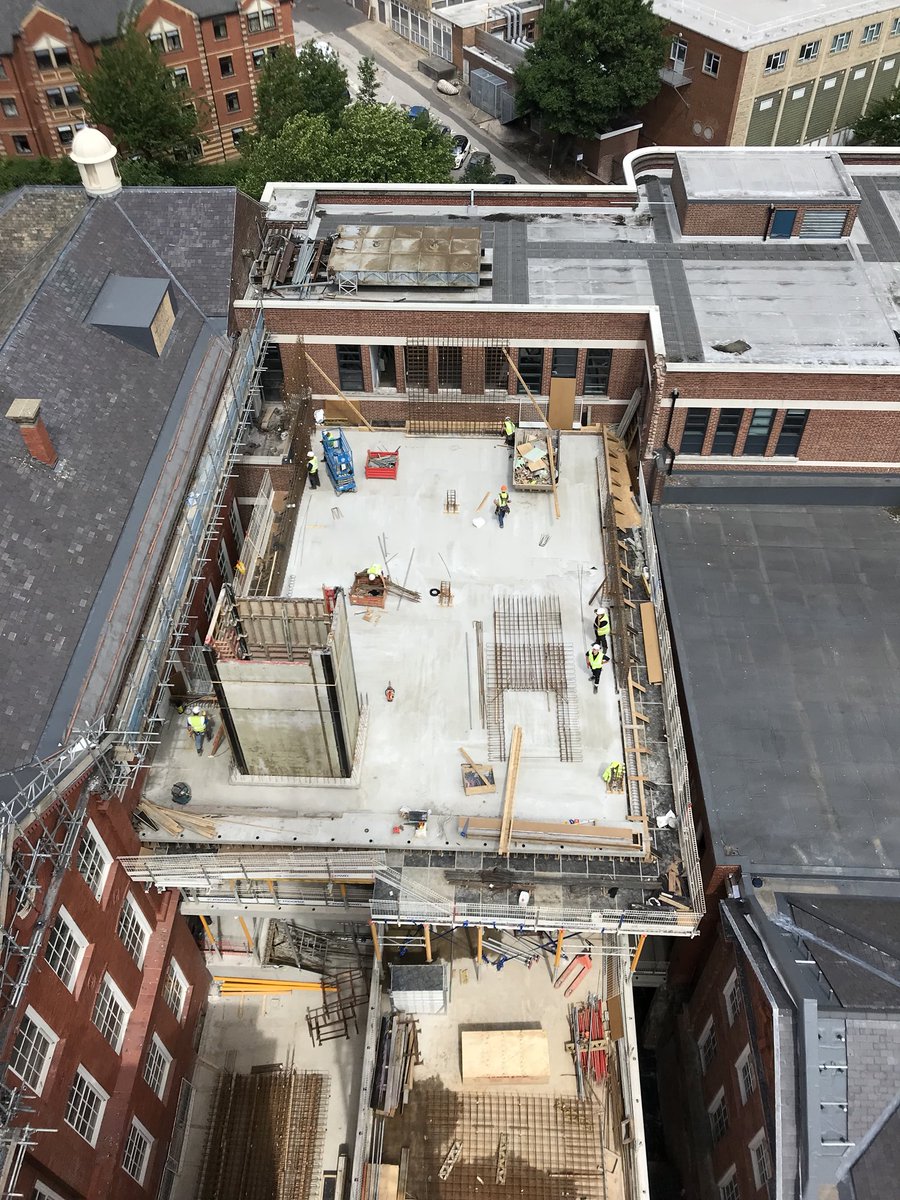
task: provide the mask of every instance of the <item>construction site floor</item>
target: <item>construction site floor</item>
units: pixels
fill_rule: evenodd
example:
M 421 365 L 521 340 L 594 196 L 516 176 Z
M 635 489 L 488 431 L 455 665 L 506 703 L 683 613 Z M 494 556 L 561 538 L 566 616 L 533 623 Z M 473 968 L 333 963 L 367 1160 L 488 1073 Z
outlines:
M 390 596 L 383 610 L 352 606 L 350 630 L 358 687 L 368 705 L 357 786 L 304 787 L 284 781 L 250 783 L 233 777 L 227 744 L 199 758 L 178 714 L 163 732 L 145 790 L 146 798 L 168 804 L 173 783 L 187 781 L 193 790 L 192 810 L 215 817 L 217 841 L 357 847 L 482 849 L 496 843 L 463 840 L 458 831 L 459 815 L 500 818 L 505 764 L 489 748 L 508 741 L 516 723 L 524 732 L 515 806 L 516 820 L 624 823 L 626 797 L 606 792 L 601 771 L 622 753 L 617 694 L 610 665 L 595 695 L 584 660 L 592 629 L 592 596 L 605 579 L 597 486 L 598 438 L 585 433 L 561 438 L 560 519 L 555 519 L 552 494 L 511 493 L 511 512 L 502 531 L 493 515 L 493 497 L 510 476 L 507 446 L 495 439 L 418 437 L 350 430 L 347 434 L 356 462 L 357 493 L 336 495 L 326 478 L 319 490 L 306 489 L 287 568 L 286 592 L 296 596 L 321 596 L 323 586 L 349 588 L 356 572 L 381 559 L 394 581 L 421 594 L 419 603 Z M 490 665 L 495 605 L 506 600 L 533 608 L 545 602 L 558 611 L 571 685 L 566 729 L 580 761 L 561 761 L 560 720 L 551 691 L 507 691 L 502 729 L 491 731 L 482 720 L 474 622 L 483 622 L 486 664 Z M 493 763 L 498 788 L 494 794 L 465 796 L 462 790 L 460 745 L 479 763 Z M 400 448 L 399 478 L 366 480 L 362 470 L 368 450 Z M 403 805 L 432 812 L 423 837 L 414 838 L 410 827 L 394 832 Z M 454 603 L 443 608 L 429 591 L 449 581 Z M 585 853 L 580 846 L 553 845 L 554 852 Z M 459 512 L 444 511 L 452 488 Z M 534 646 L 541 654 L 542 630 L 534 625 Z M 392 704 L 384 695 L 389 684 L 395 692 Z

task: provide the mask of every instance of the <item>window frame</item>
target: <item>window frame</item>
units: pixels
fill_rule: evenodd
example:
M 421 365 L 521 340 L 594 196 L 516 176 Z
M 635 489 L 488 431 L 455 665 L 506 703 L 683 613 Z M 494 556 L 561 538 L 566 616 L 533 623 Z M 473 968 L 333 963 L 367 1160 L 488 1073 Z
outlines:
M 171 1074 L 171 1067 L 175 1057 L 168 1050 L 158 1034 L 154 1033 L 151 1038 L 147 1049 L 142 1077 L 144 1081 L 157 1098 L 164 1103 Z M 151 1081 L 155 1072 L 151 1070 L 151 1056 L 154 1052 L 158 1055 L 162 1065 L 156 1085 Z
M 71 68 L 72 64 L 71 49 L 64 44 L 57 45 L 52 43 L 32 51 L 39 71 L 43 73 L 52 70 L 58 71 Z M 49 65 L 43 67 L 39 60 L 38 55 L 46 55 L 49 60 Z
M 222 16 L 212 18 L 213 40 L 225 40 L 228 36 L 228 31 L 227 18 Z
M 553 347 L 551 355 L 551 378 L 568 379 L 575 380 L 577 376 L 578 358 L 578 349 L 571 347 Z
M 15 97 L 2 97 L 0 100 L 0 110 L 5 118 L 12 119 L 16 118 L 19 114 L 17 102 Z M 11 111 L 7 111 L 7 106 L 11 106 Z
M 757 1190 L 761 1189 L 772 1178 L 773 1172 L 772 1158 L 765 1129 L 761 1128 L 748 1144 L 748 1148 L 755 1185 Z M 763 1150 L 762 1156 L 758 1153 Z
M 128 1002 L 121 990 L 107 971 L 100 982 L 92 1010 L 91 1022 L 117 1054 L 121 1054 L 122 1048 L 133 1008 Z M 98 1011 L 103 997 L 108 994 L 111 1001 L 102 1019 L 102 1023 L 98 1023 Z M 114 1005 L 121 1009 L 121 1016 L 116 1015 L 117 1027 L 109 1026 L 109 1017 Z M 115 1040 L 109 1035 L 115 1031 Z
M 76 868 L 97 901 L 102 902 L 111 873 L 113 858 L 92 820 L 88 820 L 83 830 L 76 856 Z M 87 836 L 92 839 L 103 865 L 97 884 L 93 887 L 82 871 L 81 862 L 82 852 Z
M 749 456 L 764 457 L 770 440 L 776 412 L 775 408 L 753 408 L 751 412 L 751 416 L 741 452 L 741 456 Z M 768 414 L 768 421 L 761 449 L 758 448 L 758 440 L 762 436 L 758 429 L 754 432 L 754 423 L 761 420 L 759 414 Z
M 28 156 L 33 155 L 34 151 L 26 134 L 17 133 L 11 135 L 14 148 L 17 155 Z
M 708 1071 L 718 1052 L 718 1038 L 714 1018 L 710 1016 L 697 1040 L 701 1064 L 701 1072 L 704 1076 Z M 708 1050 L 709 1045 L 713 1048 Z
M 892 37 L 900 35 L 900 17 L 895 17 L 892 22 L 888 36 Z
M 220 78 L 231 78 L 235 76 L 233 54 L 223 55 L 218 57 L 218 62 L 220 74 Z M 228 62 L 228 69 L 226 72 L 224 64 Z
M 546 351 L 546 347 L 518 347 L 516 358 L 517 370 L 533 394 L 543 394 L 543 377 Z M 527 395 L 526 390 L 521 381 L 516 377 L 516 395 Z
M 65 1200 L 60 1194 L 54 1191 L 46 1184 L 41 1181 L 37 1180 L 34 1185 L 34 1191 L 32 1200 Z
M 229 523 L 239 558 L 242 551 L 245 535 L 241 521 L 239 507 L 236 498 L 232 497 L 229 515 Z
M 145 1181 L 155 1141 L 148 1129 L 133 1115 L 122 1153 L 121 1166 L 125 1174 L 143 1187 Z M 144 1146 L 137 1174 L 126 1165 L 131 1151 L 134 1135 L 137 1135 L 135 1142 L 140 1141 Z
M 15 1038 L 10 1056 L 9 1070 L 19 1079 L 37 1096 L 41 1095 L 47 1078 L 59 1036 L 31 1005 L 27 1006 Z M 13 1065 L 19 1043 L 19 1037 L 24 1032 L 24 1021 L 29 1021 L 47 1045 L 35 1076 L 36 1083 Z
M 773 449 L 773 457 L 797 457 L 808 424 L 809 410 L 787 409 Z M 792 426 L 786 433 L 785 426 L 790 418 L 799 421 L 799 430 Z
M 608 396 L 609 381 L 612 364 L 612 349 L 592 347 L 587 349 L 584 362 L 583 387 L 582 395 L 589 396 Z M 601 359 L 597 356 L 606 356 Z
M 757 1085 L 755 1068 L 752 1057 L 751 1048 L 749 1042 L 736 1060 L 734 1065 L 742 1106 L 746 1105 L 756 1089 Z
M 784 49 L 768 54 L 766 59 L 763 73 L 766 75 L 777 73 L 785 68 L 787 60 L 787 50 Z
M 65 906 L 60 905 L 54 917 L 43 955 L 44 962 L 69 992 L 74 993 L 78 981 L 89 940 L 82 932 Z M 51 959 L 49 951 L 57 929 L 57 924 L 61 921 L 66 927 L 66 936 L 76 947 L 69 969 L 68 978 L 64 978 Z
M 166 971 L 163 988 L 163 998 L 168 1010 L 172 1012 L 179 1024 L 183 1022 L 188 1003 L 189 987 L 186 975 L 173 955 L 169 961 Z M 181 996 L 178 1011 L 172 1005 L 170 993 L 171 987 L 170 980 L 177 980 L 181 990 Z
M 65 109 L 67 107 L 62 86 L 45 89 L 45 95 L 47 102 L 49 108 L 54 111 L 61 109 Z M 54 101 L 53 96 L 58 96 L 58 103 Z
M 737 1180 L 737 1172 L 736 1167 L 733 1163 L 724 1176 L 721 1177 L 717 1184 L 717 1188 L 719 1200 L 740 1200 L 739 1186 Z
M 864 26 L 860 36 L 860 46 L 870 45 L 880 40 L 881 35 L 883 28 L 883 20 Z
M 718 78 L 721 62 L 721 55 L 706 48 L 701 72 L 712 78 Z
M 733 1027 L 738 1018 L 744 1010 L 743 994 L 738 977 L 736 968 L 731 974 L 723 990 L 725 1009 L 729 1027 Z
M 76 83 L 62 84 L 62 89 L 65 99 L 65 107 L 83 107 L 83 97 L 80 90 L 80 86 Z M 76 93 L 74 97 L 69 94 L 71 92 Z
M 142 911 L 131 893 L 126 893 L 123 900 L 116 927 L 117 936 L 139 969 L 143 968 L 146 953 L 152 933 L 152 926 Z M 123 936 L 122 925 L 127 911 L 133 919 L 133 926 L 140 930 L 142 937 L 139 954 L 135 954 L 127 938 Z
M 678 454 L 685 455 L 702 455 L 709 428 L 711 409 L 707 407 L 699 407 L 695 406 L 685 408 L 685 418 L 680 440 Z M 695 436 L 699 429 L 699 418 L 698 414 L 702 414 L 703 423 L 698 445 L 696 449 L 684 445 L 686 437 L 691 437 L 692 443 L 697 440 Z M 692 418 L 692 413 L 698 424 L 698 430 L 688 428 Z
M 508 394 L 510 367 L 501 347 L 487 346 L 484 350 L 483 364 L 484 388 L 486 392 L 499 392 L 505 395 Z
M 724 408 L 719 410 L 710 451 L 710 456 L 723 457 L 733 457 L 744 414 L 744 409 Z
M 234 574 L 228 551 L 228 547 L 225 540 L 221 539 L 217 548 L 216 559 L 217 565 L 222 576 L 223 582 L 232 583 Z
M 188 68 L 182 65 L 170 68 L 169 72 L 173 87 L 177 89 L 190 87 L 190 78 Z
M 816 61 L 819 55 L 821 44 L 821 39 L 816 39 L 812 41 L 802 44 L 799 49 L 798 54 L 798 61 L 806 63 Z
M 462 347 L 457 345 L 437 346 L 437 388 L 453 392 L 462 392 L 463 374 L 463 368 Z
M 79 1064 L 76 1069 L 66 1103 L 63 1118 L 64 1122 L 71 1128 L 91 1146 L 96 1147 L 109 1099 L 109 1095 L 83 1065 Z M 69 1119 L 78 1079 L 82 1080 L 87 1090 L 91 1091 L 98 1099 L 99 1103 L 89 1137 Z
M 224 92 L 224 99 L 226 111 L 229 114 L 241 112 L 240 95 L 239 91 Z
M 682 37 L 676 35 L 671 40 L 669 54 L 669 60 L 674 66 L 683 68 L 686 60 L 688 45 L 687 41 Z
M 362 346 L 353 344 L 335 344 L 335 350 L 338 372 L 338 384 L 343 392 L 365 392 L 365 376 L 363 366 Z
M 832 41 L 829 53 L 834 54 L 844 52 L 849 49 L 852 41 L 852 30 L 848 30 L 834 35 Z
M 729 1130 L 730 1121 L 724 1087 L 720 1087 L 713 1100 L 707 1107 L 707 1112 L 712 1144 L 717 1145 Z
M 255 11 L 247 12 L 247 22 L 248 34 L 253 35 L 265 32 L 271 32 L 277 28 L 277 22 L 274 9 L 260 4 Z M 254 28 L 253 21 L 257 27 Z

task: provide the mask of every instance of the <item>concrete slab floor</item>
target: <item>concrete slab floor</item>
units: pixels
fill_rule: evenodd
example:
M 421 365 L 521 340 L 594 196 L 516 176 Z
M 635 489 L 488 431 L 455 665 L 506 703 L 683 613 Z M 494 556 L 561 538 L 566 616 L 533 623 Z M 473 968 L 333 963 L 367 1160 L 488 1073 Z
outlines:
M 228 997 L 211 995 L 193 1080 L 195 1094 L 181 1168 L 172 1195 L 174 1200 L 192 1200 L 197 1194 L 211 1112 L 211 1106 L 220 1073 L 228 1061 L 236 1073 L 247 1073 L 254 1067 L 278 1063 L 302 1071 L 319 1072 L 327 1077 L 327 1106 L 321 1115 L 321 1160 L 309 1200 L 321 1197 L 322 1171 L 334 1170 L 341 1144 L 353 1144 L 363 1062 L 365 1010 L 360 1018 L 360 1034 L 313 1047 L 306 1025 L 306 1010 L 320 1004 L 320 993 L 304 991 L 283 995 Z M 294 973 L 295 977 L 314 980 L 316 976 Z M 258 968 L 257 976 L 271 973 Z
M 465 798 L 460 782 L 461 744 L 477 762 L 489 762 L 487 730 L 481 724 L 474 621 L 483 621 L 485 645 L 491 642 L 494 601 L 504 595 L 559 599 L 564 638 L 573 657 L 578 726 L 584 755 L 582 762 L 561 763 L 555 736 L 555 706 L 546 693 L 514 695 L 506 722 L 507 740 L 515 717 L 523 721 L 524 739 L 515 810 L 520 819 L 622 822 L 626 815 L 625 796 L 607 794 L 600 775 L 609 761 L 622 755 L 614 672 L 608 666 L 595 696 L 583 657 L 591 636 L 591 597 L 604 578 L 596 468 L 599 442 L 588 434 L 562 437 L 559 521 L 554 518 L 551 495 L 511 492 L 511 513 L 502 531 L 493 516 L 493 496 L 511 472 L 505 445 L 488 439 L 419 438 L 351 430 L 358 492 L 336 496 L 323 469 L 323 486 L 306 492 L 287 571 L 287 592 L 297 596 L 320 596 L 323 585 L 349 588 L 355 571 L 381 559 L 379 536 L 386 538 L 389 571 L 394 580 L 422 594 L 418 604 L 389 597 L 384 611 L 351 606 L 350 629 L 358 686 L 370 708 L 359 786 L 304 787 L 283 783 L 249 784 L 231 776 L 228 749 L 197 757 L 179 716 L 165 733 L 146 786 L 147 798 L 168 801 L 172 783 L 184 778 L 194 789 L 193 809 L 217 815 L 218 841 L 359 847 L 484 848 L 458 837 L 459 814 L 499 817 L 505 767 L 494 762 L 498 793 Z M 398 480 L 366 480 L 363 473 L 366 449 L 401 448 Z M 392 833 L 401 807 L 428 808 L 433 814 L 423 839 Z M 452 607 L 440 607 L 429 591 L 450 579 L 454 598 Z M 459 515 L 444 513 L 446 492 L 456 489 Z M 396 692 L 393 704 L 384 697 L 389 682 Z

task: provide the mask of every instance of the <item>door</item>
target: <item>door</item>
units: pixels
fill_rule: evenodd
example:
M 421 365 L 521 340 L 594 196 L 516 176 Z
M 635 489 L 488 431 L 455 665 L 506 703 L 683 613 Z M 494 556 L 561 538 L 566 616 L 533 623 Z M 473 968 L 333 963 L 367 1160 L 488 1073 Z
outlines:
M 387 346 L 373 346 L 371 350 L 373 385 L 374 390 L 382 389 L 396 390 L 397 385 L 395 351 L 393 345 Z
M 779 209 L 774 212 L 771 223 L 769 236 L 773 239 L 785 239 L 791 237 L 797 213 L 797 209 Z

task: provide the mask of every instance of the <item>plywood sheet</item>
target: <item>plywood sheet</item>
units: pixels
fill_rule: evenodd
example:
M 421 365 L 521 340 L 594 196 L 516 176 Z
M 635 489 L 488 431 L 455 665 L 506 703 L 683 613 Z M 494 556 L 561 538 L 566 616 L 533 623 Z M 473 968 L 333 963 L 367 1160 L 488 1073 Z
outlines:
M 663 678 L 657 625 L 654 605 L 650 601 L 640 603 L 640 613 L 644 646 L 649 682 L 653 684 L 661 683 Z
M 539 1029 L 508 1029 L 464 1030 L 460 1031 L 462 1070 L 462 1078 L 465 1083 L 505 1082 L 536 1083 L 548 1082 L 550 1077 L 549 1046 L 545 1030 Z
M 399 1174 L 400 1170 L 399 1165 L 381 1164 L 379 1168 L 378 1181 L 378 1193 L 379 1200 L 398 1200 Z

